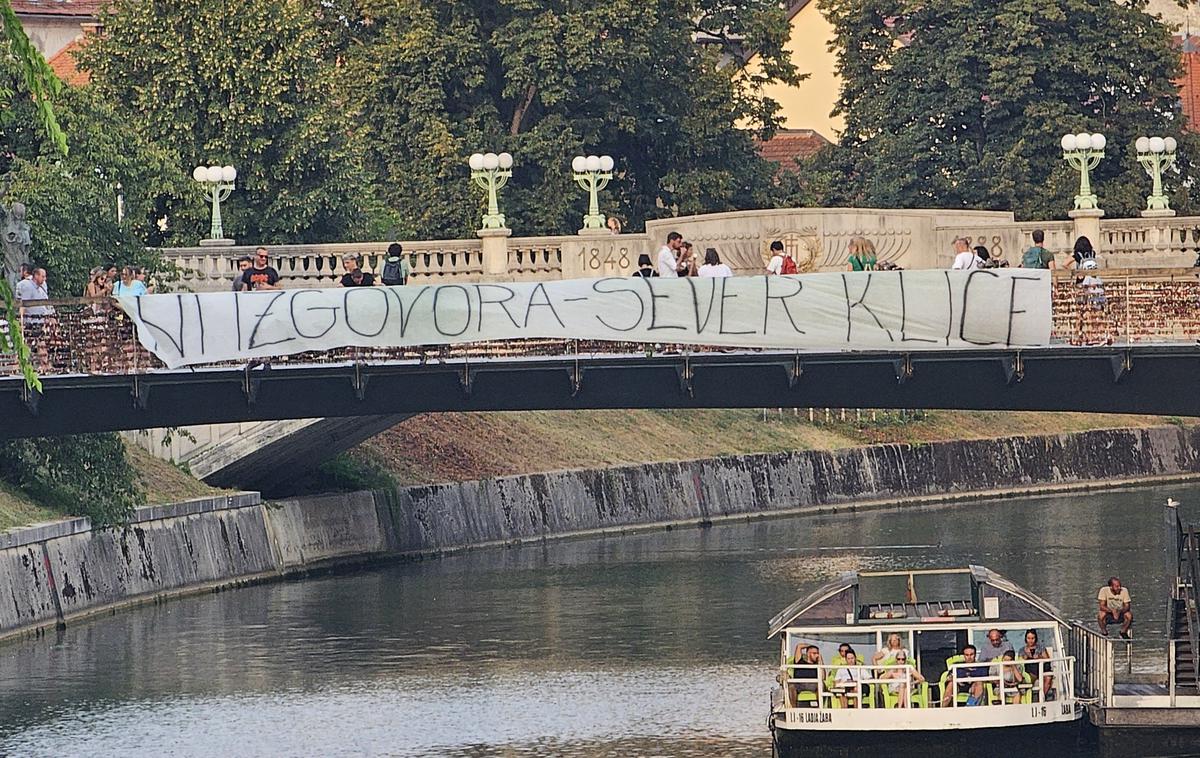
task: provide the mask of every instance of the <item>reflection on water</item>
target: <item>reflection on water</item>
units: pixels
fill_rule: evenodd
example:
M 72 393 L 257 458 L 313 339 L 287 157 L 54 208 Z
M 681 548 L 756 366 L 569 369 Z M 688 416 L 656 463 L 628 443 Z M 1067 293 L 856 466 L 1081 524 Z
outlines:
M 1139 620 L 1136 667 L 1144 672 L 1162 666 L 1167 587 L 1161 507 L 1169 493 L 1191 508 L 1200 490 L 1175 487 L 1067 497 L 1009 499 L 951 506 L 768 521 L 491 551 L 352 574 L 242 589 L 137 609 L 72 627 L 59 635 L 0 647 L 0 755 L 323 755 L 330 754 L 492 756 L 769 755 L 766 720 L 776 647 L 764 638 L 767 619 L 813 586 L 846 570 L 982 564 L 1001 572 L 1058 605 L 1071 617 L 1091 618 L 1099 585 L 1115 572 L 1131 587 Z

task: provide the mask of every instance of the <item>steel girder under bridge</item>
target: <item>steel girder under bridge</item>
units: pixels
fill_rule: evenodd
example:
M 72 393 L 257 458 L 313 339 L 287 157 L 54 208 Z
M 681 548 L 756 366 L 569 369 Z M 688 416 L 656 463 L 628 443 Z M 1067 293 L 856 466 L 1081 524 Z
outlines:
M 325 364 L 303 364 L 186 370 L 155 370 L 136 374 L 46 375 L 42 394 L 30 391 L 19 377 L 0 378 L 0 439 L 242 421 L 457 411 L 506 411 L 529 410 L 825 407 L 990 410 L 1075 411 L 1200 416 L 1200 346 L 1188 344 L 1105 347 L 1056 347 L 1016 350 L 831 353 L 827 354 L 756 351 L 686 353 L 675 355 L 592 355 Z

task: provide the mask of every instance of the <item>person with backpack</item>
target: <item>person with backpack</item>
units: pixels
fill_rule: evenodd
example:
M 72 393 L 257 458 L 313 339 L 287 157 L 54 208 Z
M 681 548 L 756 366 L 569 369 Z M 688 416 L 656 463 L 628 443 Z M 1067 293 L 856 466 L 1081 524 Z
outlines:
M 1073 265 L 1076 269 L 1089 270 L 1098 268 L 1098 263 L 1096 257 L 1096 253 L 1089 238 L 1085 236 L 1079 236 L 1074 244 L 1072 256 L 1067 262 L 1067 268 Z
M 411 273 L 411 265 L 407 256 L 403 255 L 403 249 L 401 243 L 391 243 L 387 250 L 387 255 L 381 273 L 381 281 L 383 285 L 388 286 L 405 285 Z
M 1038 229 L 1032 232 L 1033 245 L 1023 254 L 1021 266 L 1025 268 L 1050 269 L 1056 269 L 1054 253 L 1043 247 L 1044 239 L 1044 230 Z
M 772 255 L 766 270 L 768 275 L 790 275 L 799 273 L 795 262 L 791 255 L 786 250 L 781 240 L 776 240 L 771 243 L 770 248 Z

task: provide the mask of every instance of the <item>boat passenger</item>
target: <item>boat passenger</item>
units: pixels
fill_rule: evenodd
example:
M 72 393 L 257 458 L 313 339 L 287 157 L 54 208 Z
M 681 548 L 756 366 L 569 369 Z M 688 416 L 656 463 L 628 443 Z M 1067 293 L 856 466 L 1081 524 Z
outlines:
M 819 649 L 815 644 L 805 649 L 803 659 L 797 652 L 797 657 L 809 666 L 795 668 L 793 678 L 805 680 L 795 684 L 796 702 L 799 706 L 799 693 L 812 693 L 813 697 L 804 699 L 806 704 L 814 708 L 819 705 L 817 695 L 819 687 L 818 682 L 820 677 L 821 661 Z
M 873 655 L 872 660 L 873 665 L 887 666 L 892 664 L 900 653 L 907 653 L 907 650 L 903 647 L 902 636 L 898 633 L 891 633 L 888 637 L 885 647 L 879 650 Z
M 849 648 L 844 655 L 845 663 L 843 667 L 836 670 L 834 677 L 834 686 L 842 691 L 838 696 L 840 704 L 843 709 L 847 708 L 849 699 L 854 698 L 857 705 L 861 700 L 861 687 L 859 683 L 862 677 L 858 667 L 858 661 L 854 650 Z
M 922 674 L 908 661 L 908 654 L 906 650 L 902 649 L 895 653 L 893 660 L 895 666 L 904 668 L 888 668 L 880 678 L 890 680 L 887 686 L 897 697 L 897 706 L 901 708 L 909 708 L 912 688 L 926 681 Z M 905 686 L 906 675 L 909 680 L 909 687 Z
M 1037 632 L 1033 629 L 1028 629 L 1025 634 L 1025 643 L 1020 652 L 1020 658 L 1026 661 L 1032 661 L 1051 658 L 1050 654 L 1046 647 L 1040 645 Z M 1043 701 L 1047 700 L 1052 688 L 1052 677 L 1049 667 L 1041 664 L 1026 662 L 1025 667 L 1026 673 L 1034 682 L 1042 672 L 1042 696 Z
M 795 648 L 793 655 L 787 657 L 785 664 L 785 672 L 782 679 L 786 685 L 789 696 L 792 703 L 796 702 L 797 689 L 795 683 L 786 681 L 787 680 L 799 677 L 797 665 L 803 662 L 807 654 L 808 646 L 802 643 L 798 643 Z
M 826 688 L 832 688 L 837 667 L 846 665 L 846 654 L 852 650 L 851 646 L 847 643 L 840 643 L 838 649 L 838 653 L 832 658 L 826 681 Z
M 1014 648 L 1001 631 L 997 629 L 992 629 L 987 633 L 987 637 L 979 646 L 977 654 L 977 660 L 988 662 L 999 660 L 1006 653 L 1015 653 Z
M 958 677 L 974 679 L 980 679 L 988 676 L 988 666 L 977 666 L 955 669 L 950 668 L 958 664 L 974 664 L 977 660 L 977 648 L 973 645 L 967 644 L 960 655 L 949 658 L 946 662 L 949 680 L 942 693 L 942 707 L 951 707 L 953 698 L 958 694 L 968 694 L 966 705 L 971 706 L 984 704 L 984 681 L 957 681 Z
M 1003 662 L 1001 667 L 1002 671 L 1001 676 L 1003 680 L 1006 700 L 1006 704 L 1016 704 L 1020 703 L 1022 693 L 1019 688 L 1020 685 L 1032 681 L 1025 672 L 1022 666 L 1014 662 L 1016 657 L 1014 651 L 1006 651 L 1001 658 Z

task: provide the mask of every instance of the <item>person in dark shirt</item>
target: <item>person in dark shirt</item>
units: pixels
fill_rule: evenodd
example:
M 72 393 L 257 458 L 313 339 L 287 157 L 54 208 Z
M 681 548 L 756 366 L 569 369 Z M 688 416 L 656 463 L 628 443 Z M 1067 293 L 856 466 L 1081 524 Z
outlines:
M 638 265 L 638 269 L 632 276 L 647 278 L 656 277 L 660 275 L 654 268 L 651 258 L 648 254 L 643 254 L 639 256 Z
M 375 285 L 375 279 L 374 275 L 363 271 L 360 267 L 360 262 L 358 257 L 351 254 L 343 257 L 343 263 L 347 273 L 341 277 L 340 282 L 341 286 L 346 287 L 371 286 Z
M 256 251 L 254 264 L 242 274 L 242 291 L 274 290 L 279 289 L 278 282 L 280 277 L 277 271 L 268 264 L 269 258 L 267 248 L 259 247 Z

